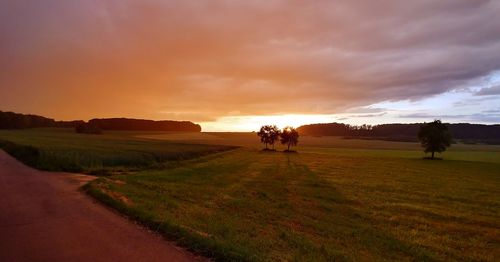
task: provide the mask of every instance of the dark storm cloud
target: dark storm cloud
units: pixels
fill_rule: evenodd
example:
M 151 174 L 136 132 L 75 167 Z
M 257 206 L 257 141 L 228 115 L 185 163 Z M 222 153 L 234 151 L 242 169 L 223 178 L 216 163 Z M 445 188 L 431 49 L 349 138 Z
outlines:
M 337 113 L 346 109 L 387 100 L 418 99 L 466 86 L 500 68 L 500 1 L 445 0 L 441 1 L 181 1 L 141 1 L 9 0 L 0 2 L 0 95 L 3 106 L 16 110 L 46 113 L 56 117 L 68 118 L 123 114 L 157 118 L 175 116 L 203 120 L 229 115 L 292 113 Z M 87 111 L 74 109 L 75 102 L 84 102 Z

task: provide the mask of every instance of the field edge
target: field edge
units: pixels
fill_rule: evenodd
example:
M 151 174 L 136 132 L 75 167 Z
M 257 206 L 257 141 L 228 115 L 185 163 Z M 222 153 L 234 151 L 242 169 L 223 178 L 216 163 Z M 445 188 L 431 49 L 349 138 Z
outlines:
M 104 205 L 113 209 L 133 221 L 136 222 L 154 232 L 158 233 L 167 240 L 173 241 L 178 245 L 196 254 L 220 261 L 255 261 L 254 256 L 241 250 L 235 248 L 224 246 L 217 241 L 212 239 L 208 239 L 195 234 L 184 228 L 176 225 L 167 221 L 159 222 L 154 220 L 152 217 L 145 213 L 128 206 L 121 201 L 114 198 L 100 189 L 96 184 L 100 182 L 104 178 L 99 178 L 82 186 L 81 190 Z

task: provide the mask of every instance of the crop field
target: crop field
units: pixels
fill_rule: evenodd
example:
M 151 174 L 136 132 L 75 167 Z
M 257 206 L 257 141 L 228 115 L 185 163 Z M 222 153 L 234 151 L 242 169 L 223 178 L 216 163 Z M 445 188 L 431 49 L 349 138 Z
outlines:
M 104 172 L 122 172 L 137 169 L 159 167 L 168 162 L 195 158 L 201 156 L 234 148 L 230 146 L 223 146 L 204 144 L 194 144 L 137 138 L 134 132 L 107 132 L 103 135 L 87 135 L 75 133 L 73 129 L 26 129 L 24 130 L 0 130 L 0 147 L 29 165 L 45 170 L 82 172 L 98 174 Z
M 298 153 L 262 152 L 256 134 L 220 133 L 205 133 L 192 136 L 172 134 L 133 134 L 143 138 L 188 142 L 244 145 L 239 149 L 186 161 L 182 165 L 169 168 L 145 170 L 99 179 L 87 186 L 87 190 L 99 199 L 195 251 L 222 260 L 275 261 L 390 260 L 445 261 L 494 261 L 500 256 L 500 147 L 494 146 L 457 144 L 442 155 L 444 160 L 422 160 L 423 154 L 418 144 L 369 140 L 350 140 L 328 137 L 302 137 Z

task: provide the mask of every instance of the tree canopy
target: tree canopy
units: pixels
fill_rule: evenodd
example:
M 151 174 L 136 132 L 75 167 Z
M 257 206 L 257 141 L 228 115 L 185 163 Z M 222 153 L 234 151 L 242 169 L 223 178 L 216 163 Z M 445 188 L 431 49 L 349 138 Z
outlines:
M 439 120 L 435 120 L 435 121 L 422 125 L 418 133 L 418 138 L 421 142 L 422 146 L 424 149 L 425 153 L 432 153 L 431 158 L 434 159 L 435 152 L 441 153 L 445 151 L 447 147 L 451 146 L 452 138 L 451 134 L 448 130 L 448 127 Z
M 275 125 L 266 125 L 261 127 L 259 132 L 256 134 L 260 137 L 261 143 L 265 144 L 266 148 L 264 149 L 268 150 L 268 145 L 272 145 L 274 150 L 274 145 L 276 140 L 278 140 L 280 135 L 280 131 L 278 127 Z
M 290 147 L 298 144 L 299 133 L 298 132 L 295 128 L 288 126 L 289 127 L 285 127 L 281 133 L 280 138 L 281 136 L 281 143 L 285 145 L 287 145 L 287 151 L 290 151 Z

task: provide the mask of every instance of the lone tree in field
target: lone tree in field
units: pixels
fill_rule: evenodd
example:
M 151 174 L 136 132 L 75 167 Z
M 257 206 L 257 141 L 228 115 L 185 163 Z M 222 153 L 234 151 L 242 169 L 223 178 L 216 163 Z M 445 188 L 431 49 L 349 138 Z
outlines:
M 445 151 L 447 147 L 451 146 L 452 138 L 451 134 L 448 130 L 447 126 L 439 120 L 436 120 L 432 122 L 422 125 L 418 133 L 418 139 L 420 140 L 425 153 L 431 152 L 431 159 L 435 159 L 434 158 L 435 151 L 436 152 L 440 153 Z
M 285 151 L 290 151 L 290 147 L 293 146 L 297 145 L 298 141 L 299 135 L 298 131 L 294 128 L 289 126 L 284 128 L 280 135 L 282 144 L 287 145 L 287 150 Z
M 273 146 L 273 150 L 274 149 L 274 145 L 276 140 L 278 140 L 280 135 L 280 131 L 277 127 L 276 125 L 266 125 L 261 127 L 259 132 L 256 134 L 260 137 L 261 143 L 264 143 L 266 147 L 265 150 L 269 150 L 268 147 L 269 144 Z

